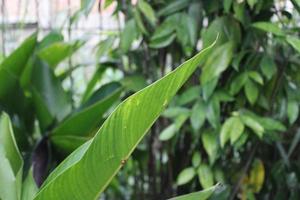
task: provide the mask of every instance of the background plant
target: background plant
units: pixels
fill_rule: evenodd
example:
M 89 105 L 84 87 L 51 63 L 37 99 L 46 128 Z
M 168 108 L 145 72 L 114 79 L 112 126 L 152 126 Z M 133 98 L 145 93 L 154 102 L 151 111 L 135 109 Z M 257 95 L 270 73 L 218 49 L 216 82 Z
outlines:
M 297 151 L 299 139 L 298 123 L 299 103 L 299 82 L 298 73 L 300 45 L 299 36 L 299 5 L 298 1 L 213 0 L 141 1 L 134 3 L 127 1 L 116 1 L 115 16 L 119 19 L 123 14 L 126 22 L 120 33 L 109 34 L 96 45 L 97 67 L 83 94 L 76 100 L 70 86 L 66 93 L 60 82 L 69 79 L 75 66 L 58 75 L 59 63 L 70 56 L 83 45 L 84 41 L 64 42 L 60 32 L 52 32 L 40 41 L 34 51 L 28 46 L 35 45 L 35 36 L 28 40 L 22 52 L 4 65 L 21 66 L 27 62 L 19 86 L 12 77 L 9 84 L 2 83 L 1 106 L 12 118 L 18 145 L 28 158 L 28 163 L 38 163 L 39 169 L 34 168 L 34 177 L 39 185 L 60 161 L 82 143 L 92 137 L 116 104 L 126 97 L 163 76 L 202 48 L 212 43 L 219 33 L 219 38 L 214 49 L 203 63 L 203 68 L 197 71 L 183 87 L 134 152 L 123 169 L 113 181 L 102 197 L 109 199 L 161 199 L 210 187 L 220 181 L 228 187 L 211 199 L 287 199 L 299 199 L 299 168 Z M 120 73 L 124 77 L 99 87 L 99 83 L 105 76 L 105 70 L 112 70 Z M 71 18 L 70 22 L 76 24 L 76 20 L 89 12 L 92 1 L 83 1 L 82 8 Z M 19 68 L 8 73 L 17 77 L 20 73 Z M 34 71 L 31 76 L 25 76 L 28 68 Z M 8 77 L 7 70 L 2 70 L 2 76 Z M 108 6 L 114 1 L 106 1 L 104 7 Z M 51 133 L 51 145 L 47 142 Z M 15 65 L 17 59 L 21 64 Z

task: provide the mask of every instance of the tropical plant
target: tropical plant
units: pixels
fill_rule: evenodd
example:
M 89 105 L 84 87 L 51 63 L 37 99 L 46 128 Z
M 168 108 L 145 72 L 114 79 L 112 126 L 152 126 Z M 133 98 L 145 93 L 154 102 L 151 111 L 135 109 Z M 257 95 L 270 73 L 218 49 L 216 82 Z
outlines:
M 0 178 L 0 199 L 5 199 L 1 194 L 25 195 L 31 200 L 37 191 L 35 182 L 40 188 L 35 199 L 70 199 L 95 198 L 102 192 L 101 199 L 165 199 L 171 197 L 210 188 L 220 181 L 225 186 L 208 198 L 213 199 L 299 199 L 299 158 L 298 153 L 300 137 L 299 127 L 300 73 L 300 56 L 299 23 L 300 3 L 296 0 L 169 0 L 99 1 L 100 7 L 114 9 L 114 16 L 121 25 L 124 18 L 125 22 L 118 31 L 106 33 L 95 47 L 95 70 L 82 92 L 77 94 L 74 88 L 74 74 L 85 66 L 66 63 L 86 42 L 81 40 L 65 42 L 60 31 L 52 31 L 38 42 L 35 33 L 2 62 L 0 69 L 0 108 L 10 116 L 16 142 L 8 138 L 4 146 L 10 150 L 0 149 L 3 155 L 10 155 L 4 159 L 15 180 L 9 190 L 2 189 L 3 184 L 9 184 Z M 83 0 L 81 8 L 68 20 L 71 27 L 88 14 L 96 0 Z M 218 35 L 218 39 L 212 50 L 207 50 L 188 60 L 201 49 L 209 48 Z M 118 79 L 107 79 L 107 72 L 122 74 Z M 12 138 L 12 129 L 7 125 L 0 125 L 5 127 L 7 137 Z M 4 114 L 1 123 L 9 124 L 8 117 Z M 190 199 L 203 193 L 192 193 Z M 17 145 L 22 155 L 15 150 Z M 174 68 L 184 62 L 180 68 Z M 121 134 L 129 132 L 130 136 Z M 193 70 L 194 74 L 188 79 Z
M 0 69 L 2 73 L 7 73 L 2 78 L 3 83 L 1 92 L 3 105 L 13 103 L 12 99 L 18 95 L 28 102 L 28 108 L 24 106 L 24 111 L 27 113 L 31 103 L 37 112 L 32 114 L 36 114 L 43 136 L 35 148 L 32 158 L 32 170 L 30 169 L 23 185 L 22 183 L 23 159 L 18 149 L 9 116 L 5 114 L 1 116 L 1 158 L 4 162 L 1 168 L 1 199 L 96 199 L 107 186 L 119 170 L 126 162 L 134 149 L 179 89 L 186 81 L 192 73 L 206 57 L 211 47 L 207 48 L 161 79 L 123 101 L 107 119 L 93 137 L 81 145 L 87 138 L 88 134 L 92 134 L 94 129 L 101 120 L 103 114 L 120 94 L 120 85 L 105 85 L 95 92 L 86 103 L 71 113 L 70 103 L 58 79 L 54 75 L 52 70 L 64 56 L 60 53 L 57 57 L 50 53 L 54 48 L 57 53 L 61 47 L 65 49 L 66 44 L 53 43 L 45 46 L 44 41 L 53 35 L 47 36 L 41 42 L 36 42 L 36 33 L 27 39 L 24 43 L 7 58 L 3 62 Z M 67 151 L 74 151 L 44 180 L 46 176 L 47 153 L 50 142 Z M 16 112 L 8 106 L 3 108 L 22 120 L 23 113 Z M 23 56 L 24 62 L 14 64 L 14 59 Z M 7 95 L 13 88 L 20 88 L 17 94 Z M 66 55 L 77 49 L 77 45 L 72 45 Z M 203 199 L 208 197 L 213 189 L 205 192 Z M 204 194 L 200 192 L 191 195 L 199 198 Z M 4 189 L 7 184 L 10 190 Z M 35 184 L 42 187 L 37 189 Z M 10 73 L 15 76 L 10 77 Z

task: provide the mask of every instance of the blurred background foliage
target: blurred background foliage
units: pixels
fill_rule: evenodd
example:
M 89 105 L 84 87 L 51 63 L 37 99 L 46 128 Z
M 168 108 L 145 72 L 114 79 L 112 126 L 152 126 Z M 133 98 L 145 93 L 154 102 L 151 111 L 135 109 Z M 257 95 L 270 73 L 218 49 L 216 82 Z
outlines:
M 209 199 L 273 199 L 277 200 L 286 199 L 295 200 L 300 198 L 299 182 L 300 178 L 299 148 L 300 134 L 299 124 L 300 76 L 300 53 L 299 24 L 300 0 L 154 0 L 150 1 L 144 0 L 132 1 L 125 0 L 111 1 L 82 0 L 79 9 L 72 13 L 69 8 L 62 27 L 53 27 L 39 34 L 35 33 L 30 36 L 7 57 L 5 46 L 2 50 L 0 73 L 0 110 L 8 113 L 11 117 L 18 145 L 24 158 L 27 171 L 32 165 L 34 179 L 39 186 L 55 166 L 75 149 L 93 136 L 111 111 L 125 98 L 160 78 L 203 48 L 208 46 L 218 37 L 216 46 L 199 69 L 180 91 L 134 152 L 130 159 L 102 196 L 103 199 L 162 199 L 208 188 L 219 182 L 224 184 L 224 189 Z M 112 17 L 118 25 L 116 30 L 102 31 L 96 35 L 98 42 L 87 37 L 79 37 L 75 39 L 71 38 L 73 28 L 86 19 L 93 7 L 98 7 L 99 17 L 107 8 L 112 11 Z M 2 22 L 2 48 L 5 43 L 4 34 L 9 25 Z M 83 63 L 77 58 L 83 55 L 91 63 Z M 2 0 L 2 20 L 5 16 L 4 11 L 5 1 Z M 83 82 L 79 77 L 88 72 L 87 78 Z M 84 49 L 89 49 L 87 54 L 82 53 Z

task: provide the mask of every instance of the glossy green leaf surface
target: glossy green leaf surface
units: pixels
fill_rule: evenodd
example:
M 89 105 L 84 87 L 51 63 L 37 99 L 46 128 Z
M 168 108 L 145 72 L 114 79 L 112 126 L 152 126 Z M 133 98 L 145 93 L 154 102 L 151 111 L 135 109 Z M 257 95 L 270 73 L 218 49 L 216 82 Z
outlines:
M 175 70 L 156 82 L 126 99 L 124 102 L 120 104 L 104 123 L 95 136 L 90 142 L 79 148 L 58 167 L 46 181 L 42 188 L 35 198 L 35 200 L 40 199 L 84 199 L 88 200 L 97 198 L 100 194 L 107 186 L 111 180 L 125 163 L 134 149 L 176 93 L 189 77 L 201 62 L 207 52 L 207 48 L 194 57 L 184 63 Z

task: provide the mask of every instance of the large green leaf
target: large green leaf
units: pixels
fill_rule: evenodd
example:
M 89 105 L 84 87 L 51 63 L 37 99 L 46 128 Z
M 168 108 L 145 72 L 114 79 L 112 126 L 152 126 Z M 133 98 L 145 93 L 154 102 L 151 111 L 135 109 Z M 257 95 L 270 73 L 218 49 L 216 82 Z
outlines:
M 30 84 L 32 92 L 34 104 L 39 121 L 42 128 L 46 128 L 54 122 L 55 120 L 60 121 L 66 117 L 70 113 L 71 109 L 70 100 L 65 91 L 64 91 L 60 82 L 54 74 L 53 70 L 44 62 L 37 58 L 34 63 L 32 68 L 31 75 Z
M 0 117 L 0 199 L 7 200 L 15 200 L 20 199 L 21 195 L 22 173 L 23 165 L 23 161 L 15 140 L 14 135 L 9 117 L 7 114 L 2 114 Z
M 20 88 L 19 80 L 29 58 L 32 54 L 35 48 L 37 38 L 37 34 L 35 33 L 29 37 L 14 51 L 8 57 L 4 59 L 0 66 L 0 101 L 3 105 L 7 105 L 11 108 L 17 107 L 18 109 L 21 105 L 20 104 L 21 98 L 23 98 L 23 94 Z
M 103 124 L 93 139 L 79 148 L 64 161 L 48 178 L 40 191 L 35 198 L 35 200 L 42 199 L 87 199 L 96 199 L 107 186 L 115 175 L 126 162 L 132 152 L 145 135 L 150 128 L 179 89 L 186 81 L 201 62 L 207 54 L 207 48 L 194 57 L 184 63 L 175 70 L 156 82 L 131 96 L 121 103 Z
M 214 186 L 207 189 L 201 191 L 188 194 L 176 197 L 169 199 L 170 200 L 207 200 L 218 188 L 219 187 L 218 184 Z

